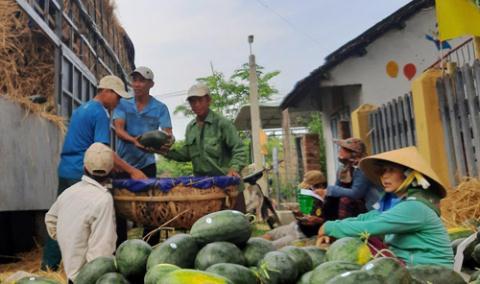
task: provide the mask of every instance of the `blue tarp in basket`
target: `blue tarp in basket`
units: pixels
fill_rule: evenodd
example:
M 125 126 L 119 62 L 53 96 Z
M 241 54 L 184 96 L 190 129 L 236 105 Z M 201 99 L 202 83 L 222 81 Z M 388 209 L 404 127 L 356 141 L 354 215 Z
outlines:
M 151 188 L 157 188 L 164 192 L 168 192 L 174 187 L 178 185 L 191 186 L 200 189 L 208 189 L 214 186 L 225 188 L 234 185 L 239 185 L 241 179 L 237 177 L 225 176 L 203 177 L 186 176 L 186 177 L 169 178 L 149 179 L 138 180 L 132 179 L 114 179 L 112 183 L 114 188 L 118 188 L 127 189 L 133 192 L 138 192 L 145 191 Z

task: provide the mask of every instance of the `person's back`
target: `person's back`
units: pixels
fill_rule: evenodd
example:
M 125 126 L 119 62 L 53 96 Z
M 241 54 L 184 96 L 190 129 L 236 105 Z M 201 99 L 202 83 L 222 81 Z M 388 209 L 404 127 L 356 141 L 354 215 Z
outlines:
M 100 256 L 108 256 L 113 254 L 117 237 L 115 227 L 115 213 L 113 199 L 109 191 L 103 185 L 108 179 L 114 164 L 114 153 L 110 148 L 101 143 L 94 143 L 86 150 L 84 160 L 85 172 L 80 181 L 62 192 L 45 216 L 45 222 L 49 236 L 58 241 L 64 264 L 65 271 L 69 280 L 74 280 L 81 267 L 88 262 Z
M 110 123 L 107 111 L 99 101 L 91 100 L 78 108 L 74 111 L 70 120 L 68 130 L 65 137 L 58 170 L 58 176 L 71 179 L 80 179 L 83 173 L 83 162 L 84 154 L 88 147 L 95 142 L 100 142 L 106 144 L 110 144 Z
M 113 199 L 110 193 L 97 182 L 91 178 L 84 176 L 80 182 L 67 189 L 63 192 L 47 214 L 46 219 L 47 221 L 50 213 L 58 216 L 56 227 L 56 238 L 59 244 L 64 262 L 64 267 L 69 278 L 73 279 L 76 275 L 81 267 L 87 262 L 93 260 L 96 256 L 105 255 L 112 255 L 115 249 L 116 237 L 115 226 L 115 222 L 103 222 L 103 216 L 114 221 L 114 210 Z

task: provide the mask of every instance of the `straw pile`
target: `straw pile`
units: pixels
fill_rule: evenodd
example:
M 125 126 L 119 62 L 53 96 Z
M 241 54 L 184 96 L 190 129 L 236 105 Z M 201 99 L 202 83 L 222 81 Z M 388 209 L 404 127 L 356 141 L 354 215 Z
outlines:
M 442 219 L 447 228 L 451 228 L 460 226 L 476 228 L 479 224 L 480 218 L 480 180 L 475 178 L 466 178 L 459 184 L 455 190 L 448 191 L 447 197 L 441 201 L 441 207 Z
M 23 271 L 41 276 L 44 276 L 48 278 L 57 280 L 61 283 L 67 283 L 66 276 L 63 270 L 58 272 L 47 272 L 39 270 L 42 256 L 42 250 L 37 247 L 36 249 L 26 253 L 19 254 L 20 261 L 12 263 L 6 264 L 0 264 L 0 283 L 4 283 L 5 279 L 6 279 L 15 273 L 19 271 Z
M 53 85 L 54 73 L 53 52 L 54 48 L 44 35 L 38 29 L 30 27 L 28 17 L 13 0 L 0 1 L 0 96 L 17 102 L 29 111 L 37 113 L 52 121 L 59 122 L 63 121 L 63 119 L 55 115 L 54 84 Z M 26 97 L 37 95 L 47 97 L 47 103 L 41 106 L 33 103 Z
M 54 88 L 55 71 L 54 66 L 54 55 L 55 47 L 39 28 L 31 21 L 26 13 L 17 5 L 15 0 L 2 0 L 0 6 L 0 96 L 18 103 L 29 112 L 38 114 L 54 122 L 63 129 L 63 118 L 57 115 L 57 106 Z M 85 0 L 83 2 L 92 18 L 97 21 L 97 26 L 118 57 L 128 73 L 132 69 L 134 53 L 133 46 L 128 36 L 120 24 L 114 13 L 115 7 L 113 0 L 103 0 L 99 1 Z M 89 39 L 94 39 L 91 29 L 82 17 L 78 5 L 73 1 L 65 1 L 65 13 L 71 15 L 73 21 L 78 28 L 79 33 L 74 33 L 71 27 L 65 23 L 62 27 L 62 41 L 68 46 L 72 43 L 71 49 L 85 64 L 97 78 L 107 75 L 107 70 L 97 62 L 96 58 L 81 40 L 80 34 Z M 99 44 L 97 52 L 101 59 L 109 65 L 112 70 L 116 70 L 113 60 L 107 53 L 105 48 Z M 47 103 L 40 105 L 32 103 L 28 98 L 32 96 L 42 96 L 47 99 Z

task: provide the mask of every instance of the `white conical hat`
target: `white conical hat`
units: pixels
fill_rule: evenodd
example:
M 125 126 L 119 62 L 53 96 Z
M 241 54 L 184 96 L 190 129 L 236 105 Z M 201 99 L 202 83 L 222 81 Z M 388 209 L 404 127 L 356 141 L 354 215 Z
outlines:
M 412 146 L 412 147 L 403 148 L 366 157 L 360 161 L 359 167 L 371 181 L 381 186 L 380 177 L 381 169 L 382 165 L 381 161 L 386 161 L 401 165 L 414 170 L 420 173 L 429 180 L 431 185 L 427 190 L 431 190 L 441 198 L 446 196 L 446 187 L 427 161 L 420 153 L 416 147 Z

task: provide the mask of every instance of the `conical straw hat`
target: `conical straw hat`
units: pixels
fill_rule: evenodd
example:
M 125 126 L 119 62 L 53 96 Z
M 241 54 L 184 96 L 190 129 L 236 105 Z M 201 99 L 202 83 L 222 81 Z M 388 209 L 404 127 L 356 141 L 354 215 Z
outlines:
M 446 197 L 446 187 L 441 180 L 433 170 L 429 164 L 418 151 L 416 147 L 407 147 L 367 157 L 361 160 L 359 166 L 368 178 L 373 182 L 381 186 L 380 176 L 382 165 L 381 161 L 386 161 L 401 165 L 414 170 L 420 173 L 429 180 L 431 185 L 427 190 L 431 190 L 441 198 Z

